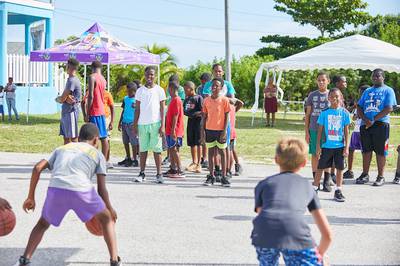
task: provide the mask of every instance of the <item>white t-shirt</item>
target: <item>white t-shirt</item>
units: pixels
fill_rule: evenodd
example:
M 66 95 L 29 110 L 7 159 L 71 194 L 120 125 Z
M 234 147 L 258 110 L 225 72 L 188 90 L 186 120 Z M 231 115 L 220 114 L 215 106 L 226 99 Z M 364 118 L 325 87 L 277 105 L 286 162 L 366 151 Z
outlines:
M 56 149 L 47 160 L 49 164 L 52 176 L 50 180 L 49 187 L 52 187 L 82 192 L 90 191 L 93 187 L 91 179 L 94 175 L 99 174 L 106 175 L 106 161 L 102 153 L 101 153 L 94 147 L 89 144 L 81 142 L 76 143 L 70 143 Z
M 139 125 L 146 125 L 155 123 L 161 121 L 160 110 L 160 102 L 166 100 L 166 95 L 164 90 L 159 85 L 155 85 L 154 87 L 150 89 L 144 86 L 140 87 L 137 91 L 135 97 L 136 101 L 140 101 L 140 114 L 138 122 Z

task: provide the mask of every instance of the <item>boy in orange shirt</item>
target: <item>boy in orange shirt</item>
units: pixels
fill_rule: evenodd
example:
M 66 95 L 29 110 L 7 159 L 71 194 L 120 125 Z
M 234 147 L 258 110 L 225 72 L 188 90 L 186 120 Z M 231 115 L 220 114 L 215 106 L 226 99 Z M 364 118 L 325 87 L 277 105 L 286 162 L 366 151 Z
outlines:
M 230 183 L 226 177 L 227 163 L 227 156 L 226 151 L 227 145 L 226 140 L 227 136 L 228 118 L 230 110 L 230 104 L 228 98 L 224 96 L 220 96 L 219 94 L 224 84 L 224 80 L 220 78 L 214 78 L 212 81 L 212 94 L 204 100 L 203 109 L 203 121 L 204 129 L 202 132 L 201 143 L 205 141 L 208 148 L 209 168 L 210 173 L 204 183 L 205 186 L 213 185 L 215 181 L 214 170 L 214 161 L 219 151 L 221 158 L 222 172 L 221 185 L 224 187 L 230 187 Z

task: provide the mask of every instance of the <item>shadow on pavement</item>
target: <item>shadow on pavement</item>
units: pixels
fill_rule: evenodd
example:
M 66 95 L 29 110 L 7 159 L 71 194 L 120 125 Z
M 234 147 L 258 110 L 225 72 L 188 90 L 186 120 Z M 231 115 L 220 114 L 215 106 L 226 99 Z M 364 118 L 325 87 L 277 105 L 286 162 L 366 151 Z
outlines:
M 220 196 L 204 195 L 199 195 L 195 197 L 199 198 L 214 199 L 223 199 L 221 198 L 226 199 L 248 199 L 252 200 L 255 198 L 251 196 Z
M 39 248 L 35 253 L 32 260 L 32 265 L 51 266 L 66 266 L 71 264 L 64 262 L 75 254 L 81 249 L 78 248 Z M 24 250 L 23 248 L 0 248 L 0 256 L 1 260 L 0 265 L 8 266 L 13 265 L 17 262 L 18 258 L 23 254 Z
M 122 261 L 124 266 L 125 265 L 138 265 L 136 266 L 144 265 L 161 266 L 166 265 L 171 266 L 175 265 L 179 266 L 183 265 L 194 266 L 246 266 L 255 266 L 258 264 L 253 264 L 233 263 L 200 263 L 180 262 L 132 262 L 128 262 Z M 65 265 L 109 265 L 109 263 L 87 262 L 74 261 L 67 264 Z

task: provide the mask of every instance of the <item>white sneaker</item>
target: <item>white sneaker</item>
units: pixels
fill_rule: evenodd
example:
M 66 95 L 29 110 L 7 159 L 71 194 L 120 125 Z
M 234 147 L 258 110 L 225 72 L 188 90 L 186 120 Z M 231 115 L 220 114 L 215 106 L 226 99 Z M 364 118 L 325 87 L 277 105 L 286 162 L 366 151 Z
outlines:
M 114 167 L 112 163 L 108 161 L 107 163 L 106 161 L 106 168 L 109 169 L 113 169 Z
M 165 183 L 164 182 L 163 176 L 161 174 L 157 174 L 159 175 L 156 175 L 156 183 L 161 184 Z

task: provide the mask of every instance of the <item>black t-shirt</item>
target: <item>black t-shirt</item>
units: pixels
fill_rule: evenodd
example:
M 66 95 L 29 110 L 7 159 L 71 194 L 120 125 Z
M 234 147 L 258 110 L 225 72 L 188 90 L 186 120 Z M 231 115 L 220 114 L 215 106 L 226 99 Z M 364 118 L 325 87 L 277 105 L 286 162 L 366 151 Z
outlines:
M 258 215 L 253 221 L 252 242 L 253 246 L 268 248 L 278 248 L 296 250 L 306 249 L 315 247 L 316 245 L 311 235 L 310 230 L 304 216 L 306 209 L 312 211 L 321 208 L 319 199 L 308 180 L 295 173 L 288 172 L 284 172 L 279 174 L 269 177 L 259 182 L 255 189 L 255 208 L 261 207 L 262 211 Z
M 195 96 L 190 96 L 185 98 L 183 105 L 184 105 L 184 114 L 190 119 L 194 118 L 197 119 L 201 119 L 201 117 L 196 117 L 193 115 L 197 112 L 201 112 L 202 110 L 203 102 L 203 98 L 199 95 L 193 95 Z

